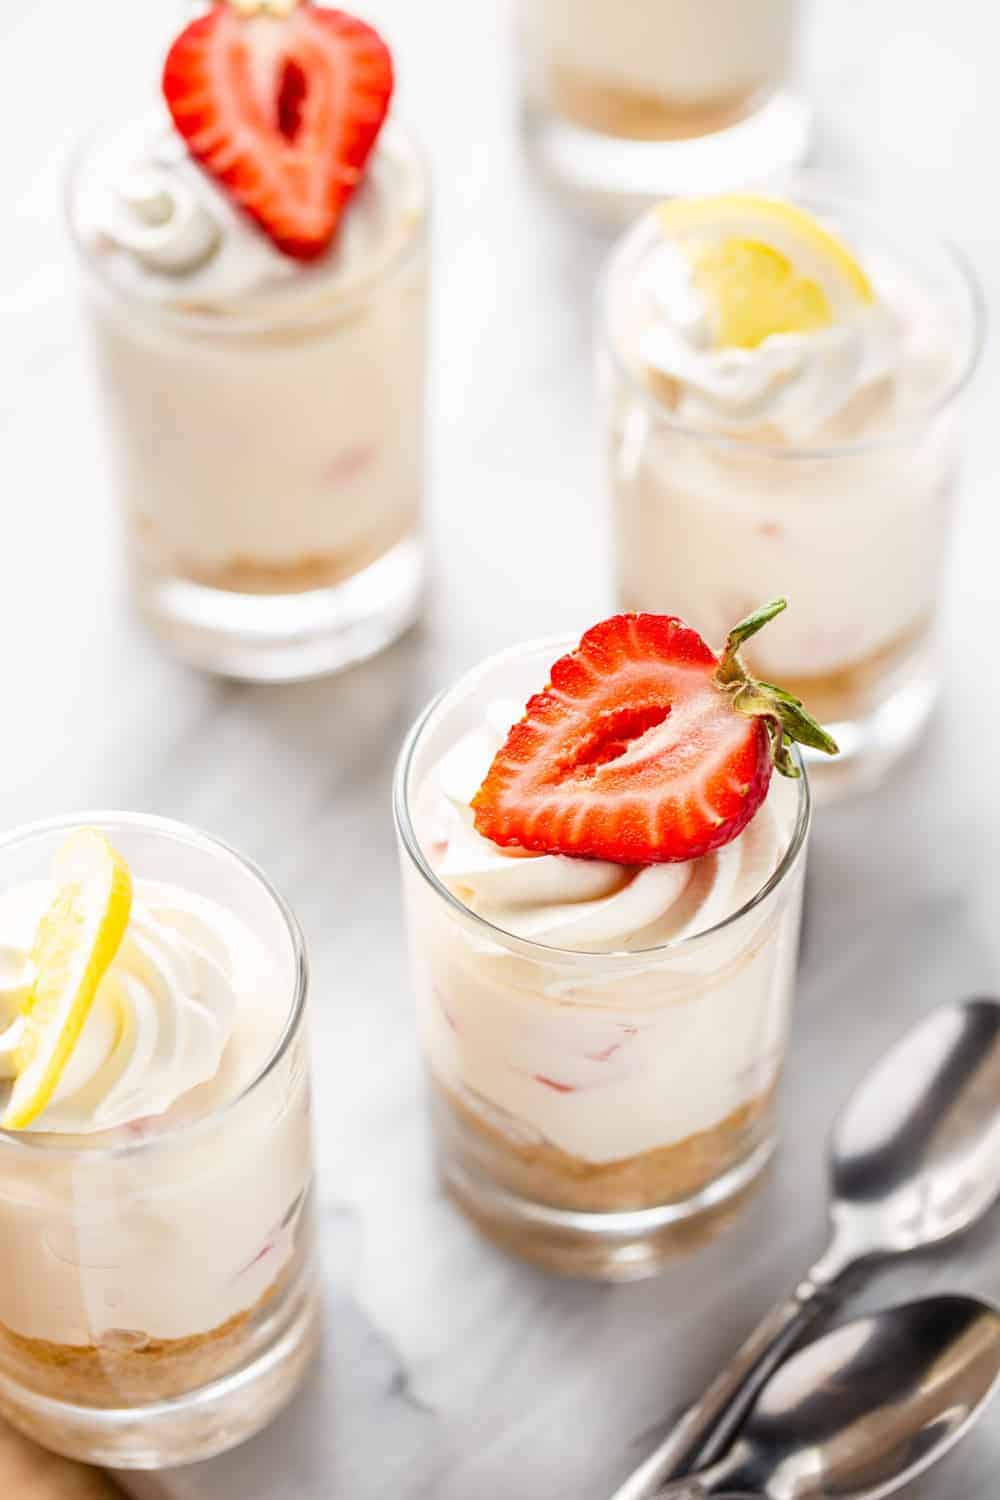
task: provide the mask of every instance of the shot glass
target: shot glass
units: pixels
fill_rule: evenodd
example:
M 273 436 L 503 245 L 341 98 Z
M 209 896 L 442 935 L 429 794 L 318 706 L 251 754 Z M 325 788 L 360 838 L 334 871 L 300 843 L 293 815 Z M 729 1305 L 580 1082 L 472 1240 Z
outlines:
M 258 1021 L 268 1020 L 259 1062 L 242 1087 L 217 1107 L 184 1109 L 182 1123 L 162 1127 L 152 1118 L 93 1136 L 37 1132 L 0 1133 L 0 1414 L 45 1447 L 76 1458 L 118 1468 L 156 1468 L 204 1459 L 251 1436 L 292 1396 L 316 1344 L 316 1321 L 310 1197 L 312 1164 L 306 1036 L 307 967 L 301 934 L 286 905 L 258 871 L 226 847 L 186 826 L 153 817 L 115 813 L 32 825 L 12 832 L 0 842 L 0 890 L 46 876 L 54 849 L 81 823 L 102 830 L 142 878 L 171 883 L 216 902 L 243 923 L 267 961 Z
M 811 110 L 789 85 L 800 10 L 798 0 L 629 0 L 520 0 L 516 11 L 524 129 L 529 150 L 548 179 L 592 216 L 622 224 L 648 201 L 676 192 L 712 191 L 799 165 L 807 153 L 811 134 Z
M 906 216 L 807 183 L 789 197 L 842 234 L 910 328 L 907 358 L 919 392 L 903 415 L 865 419 L 847 440 L 797 444 L 756 432 L 743 436 L 681 422 L 638 357 L 633 292 L 661 236 L 654 214 L 641 217 L 612 253 L 600 298 L 597 368 L 613 524 L 617 600 L 623 608 L 679 613 L 710 641 L 724 640 L 728 623 L 757 599 L 787 594 L 793 608 L 745 653 L 756 674 L 799 695 L 836 738 L 841 752 L 835 761 L 806 752 L 818 801 L 876 783 L 917 738 L 932 709 L 940 682 L 936 649 L 936 625 L 958 490 L 962 399 L 978 361 L 983 337 L 982 297 L 974 275 L 961 255 Z
M 166 646 L 196 667 L 248 680 L 292 680 L 336 670 L 380 651 L 413 623 L 420 607 L 423 573 L 421 523 L 424 477 L 426 329 L 428 293 L 428 185 L 422 154 L 400 126 L 388 125 L 377 149 L 387 188 L 404 201 L 377 209 L 387 221 L 398 214 L 389 249 L 363 257 L 344 274 L 319 266 L 298 268 L 280 292 L 206 305 L 176 289 L 167 298 L 142 295 L 143 279 L 117 276 L 91 209 L 96 168 L 130 127 L 97 133 L 82 149 L 71 172 L 67 209 L 92 333 L 113 481 L 122 514 L 134 599 L 144 619 Z
M 481 723 L 491 701 L 525 700 L 554 659 L 576 642 L 552 641 L 520 647 L 490 659 L 430 706 L 416 723 L 403 748 L 395 781 L 394 802 L 420 1039 L 428 1075 L 433 1133 L 440 1173 L 453 1199 L 488 1237 L 527 1259 L 561 1272 L 611 1280 L 639 1278 L 710 1239 L 733 1219 L 775 1148 L 778 1092 L 793 994 L 810 803 L 807 778 L 774 786 L 771 795 L 781 799 L 779 844 L 771 874 L 732 909 L 716 912 L 703 932 L 644 951 L 570 951 L 531 941 L 501 929 L 470 910 L 437 873 L 432 822 L 425 814 L 427 780 L 450 747 Z M 700 863 L 707 882 L 714 867 Z

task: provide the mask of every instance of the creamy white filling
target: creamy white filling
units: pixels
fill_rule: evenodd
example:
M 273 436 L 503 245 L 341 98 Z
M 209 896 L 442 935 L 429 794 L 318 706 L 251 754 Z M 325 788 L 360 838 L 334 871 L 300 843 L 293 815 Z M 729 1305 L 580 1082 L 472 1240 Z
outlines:
M 523 956 L 484 934 L 416 912 L 421 1034 L 436 1076 L 514 1141 L 544 1140 L 585 1161 L 608 1162 L 678 1142 L 719 1123 L 772 1086 L 780 1065 L 795 952 L 796 901 L 711 933 L 761 891 L 788 847 L 795 814 L 796 789 L 777 778 L 764 806 L 741 836 L 710 856 L 685 864 L 629 869 L 613 864 L 500 849 L 476 832 L 468 804 L 519 709 L 515 702 L 499 702 L 428 771 L 417 802 L 417 833 L 439 878 L 470 910 L 504 931 L 551 947 L 594 956 L 591 964 Z M 698 937 L 675 950 L 656 946 Z
M 302 1228 L 298 1222 L 311 1168 L 307 1078 L 300 1042 L 262 1079 L 287 1021 L 291 979 L 264 941 L 238 913 L 186 887 L 139 879 L 125 939 L 101 989 L 53 1104 L 43 1113 L 29 1139 L 0 1144 L 0 1323 L 25 1336 L 66 1344 L 141 1349 L 148 1338 L 177 1339 L 213 1330 L 258 1301 L 288 1265 Z M 0 893 L 0 1025 L 12 1016 L 19 987 L 30 974 L 29 952 L 35 928 L 53 893 L 47 882 L 37 880 Z M 228 1104 L 233 1108 L 215 1125 L 207 1117 Z M 253 1094 L 234 1104 L 256 1079 Z M 197 1122 L 198 1130 L 169 1134 Z
M 424 174 L 416 150 L 402 133 L 387 125 L 325 257 L 308 267 L 281 254 L 190 158 L 169 123 L 159 116 L 95 143 L 80 167 L 72 205 L 77 237 L 103 293 L 90 299 L 118 489 L 139 549 L 151 568 L 233 587 L 311 587 L 361 571 L 399 543 L 417 524 L 423 471 L 426 263 L 422 226 L 427 207 Z M 204 221 L 214 226 L 205 255 Z
M 774 681 L 826 676 L 867 661 L 918 634 L 934 609 L 954 495 L 958 433 L 954 411 L 917 423 L 948 390 L 959 369 L 963 335 L 948 323 L 948 308 L 916 279 L 881 255 L 866 256 L 866 266 L 893 336 L 884 343 L 872 324 L 798 338 L 776 337 L 749 351 L 706 349 L 705 309 L 691 288 L 687 266 L 640 246 L 633 261 L 623 261 L 608 301 L 613 334 L 632 373 L 609 382 L 607 388 L 620 598 L 629 608 L 676 611 L 709 640 L 722 640 L 731 623 L 766 598 L 781 594 L 791 601 L 787 614 L 753 642 L 750 654 L 760 674 Z M 657 368 L 672 381 L 677 403 L 660 425 L 645 389 L 638 393 L 633 379 Z M 678 430 L 677 421 L 692 432 L 746 434 L 743 442 L 712 443 Z M 811 448 L 870 441 L 872 447 L 809 458 Z M 882 380 L 875 377 L 884 358 L 891 367 Z
M 711 22 L 707 25 L 704 0 L 606 0 L 520 0 L 521 29 L 528 46 L 540 50 L 548 61 L 559 67 L 576 70 L 597 85 L 616 86 L 654 97 L 662 96 L 668 104 L 711 102 L 783 74 L 793 38 L 798 0 L 713 0 Z

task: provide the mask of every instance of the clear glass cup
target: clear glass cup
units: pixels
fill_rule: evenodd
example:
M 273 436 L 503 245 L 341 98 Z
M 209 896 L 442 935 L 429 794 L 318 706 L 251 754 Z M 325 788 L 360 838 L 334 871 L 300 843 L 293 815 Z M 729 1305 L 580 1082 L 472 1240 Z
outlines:
M 454 1199 L 487 1236 L 522 1256 L 558 1271 L 616 1281 L 650 1275 L 669 1260 L 706 1242 L 732 1221 L 773 1152 L 776 1138 L 776 1097 L 793 997 L 810 803 L 807 780 L 774 779 L 785 839 L 772 875 L 739 907 L 702 933 L 641 952 L 568 951 L 517 937 L 473 913 L 439 878 L 421 800 L 430 773 L 447 749 L 482 722 L 489 702 L 525 699 L 545 681 L 552 662 L 577 642 L 557 640 L 520 646 L 488 660 L 430 706 L 415 724 L 402 751 L 395 780 L 394 803 L 419 1030 L 428 1075 L 435 1146 L 442 1178 Z
M 44 1446 L 85 1461 L 121 1468 L 156 1468 L 204 1459 L 251 1436 L 290 1398 L 317 1344 L 311 1200 L 312 1160 L 306 1027 L 307 969 L 302 937 L 293 916 L 259 871 L 223 845 L 181 824 L 139 815 L 111 813 L 37 824 L 10 832 L 0 843 L 0 888 L 47 876 L 53 852 L 76 826 L 101 828 L 125 857 L 136 878 L 167 881 L 210 899 L 240 918 L 266 951 L 281 989 L 275 1016 L 277 1041 L 243 1092 L 208 1113 L 162 1130 L 127 1126 L 91 1137 L 32 1132 L 0 1133 L 0 1414 Z
M 712 191 L 795 167 L 806 157 L 811 139 L 811 111 L 788 85 L 800 13 L 799 0 L 628 0 L 518 0 L 516 13 L 524 130 L 529 149 L 547 179 L 591 215 L 620 225 L 650 201 L 677 192 Z
M 715 644 L 724 640 L 731 623 L 761 599 L 787 595 L 791 607 L 746 649 L 747 660 L 760 676 L 798 694 L 835 737 L 842 753 L 834 760 L 807 751 L 817 801 L 875 783 L 918 736 L 932 709 L 939 683 L 935 646 L 935 626 L 958 486 L 961 399 L 977 364 L 983 338 L 983 303 L 976 279 L 962 256 L 900 212 L 865 204 L 806 180 L 804 173 L 787 196 L 841 232 L 875 275 L 893 279 L 904 305 L 916 293 L 913 323 L 932 305 L 942 349 L 918 347 L 913 358 L 942 359 L 942 378 L 928 378 L 931 399 L 883 430 L 874 425 L 847 442 L 800 446 L 685 426 L 656 394 L 656 377 L 642 371 L 629 325 L 630 294 L 661 234 L 653 215 L 643 216 L 612 252 L 599 303 L 598 376 L 613 518 L 617 601 L 624 609 L 676 612 Z
M 293 290 L 220 310 L 184 302 L 179 291 L 166 301 L 144 296 L 106 268 L 87 226 L 89 169 L 133 124 L 96 133 L 79 153 L 68 183 L 68 214 L 91 326 L 114 483 L 122 511 L 134 596 L 142 615 L 165 645 L 197 667 L 248 680 L 293 680 L 336 670 L 380 651 L 411 625 L 420 610 L 423 578 L 421 526 L 424 474 L 429 185 L 422 155 L 400 126 L 387 124 L 378 147 L 407 203 L 393 251 L 336 285 L 322 265 L 302 269 Z

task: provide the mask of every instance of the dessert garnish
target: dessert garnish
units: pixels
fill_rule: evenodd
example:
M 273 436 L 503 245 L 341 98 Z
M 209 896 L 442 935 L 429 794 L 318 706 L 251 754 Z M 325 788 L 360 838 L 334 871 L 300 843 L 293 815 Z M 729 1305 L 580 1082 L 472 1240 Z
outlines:
M 14 1082 L 0 1128 L 15 1130 L 26 1128 L 41 1114 L 51 1100 L 89 1014 L 102 979 L 117 954 L 128 924 L 132 905 L 132 878 L 124 860 L 103 836 L 95 830 L 82 829 L 72 834 L 56 853 L 52 870 L 58 892 L 40 922 L 31 956 L 31 981 L 21 996 L 20 1015 L 12 1025 L 17 1028 L 16 1045 L 12 1050 Z
M 899 326 L 891 307 L 877 297 L 870 279 L 849 248 L 821 222 L 795 204 L 761 194 L 743 193 L 669 201 L 653 211 L 651 238 L 638 283 L 636 305 L 643 316 L 637 351 L 657 399 L 689 424 L 738 434 L 748 431 L 769 442 L 810 442 L 847 410 L 862 389 L 874 394 L 892 378 L 899 360 Z
M 692 286 L 708 310 L 714 348 L 754 348 L 773 335 L 810 333 L 850 319 L 852 314 L 875 303 L 871 282 L 846 245 L 811 215 L 790 202 L 758 194 L 747 193 L 672 200 L 658 206 L 657 217 L 669 244 L 679 251 L 688 265 Z
M 512 729 L 472 802 L 477 830 L 497 845 L 637 865 L 692 860 L 729 842 L 740 833 L 765 801 L 773 769 L 790 778 L 800 774 L 788 743 L 800 743 L 833 755 L 837 744 L 790 693 L 748 675 L 739 648 L 787 606 L 781 598 L 768 603 L 733 628 L 719 656 L 682 620 L 668 615 L 620 614 L 589 629 L 576 649 L 553 664 L 549 686 L 529 700 L 524 716 Z
M 394 81 L 390 52 L 374 28 L 344 12 L 300 0 L 300 4 L 230 4 L 228 0 L 216 0 L 209 11 L 192 22 L 170 47 L 163 73 L 163 90 L 173 121 L 192 155 L 286 255 L 305 261 L 316 259 L 329 247 L 349 197 L 358 186 L 388 110 Z

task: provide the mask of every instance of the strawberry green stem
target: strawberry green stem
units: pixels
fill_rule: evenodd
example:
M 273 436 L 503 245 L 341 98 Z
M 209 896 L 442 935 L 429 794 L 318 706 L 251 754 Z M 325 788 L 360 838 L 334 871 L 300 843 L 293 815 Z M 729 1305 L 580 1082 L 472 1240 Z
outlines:
M 791 742 L 802 744 L 831 755 L 838 753 L 838 747 L 833 739 L 808 712 L 800 700 L 779 687 L 754 679 L 747 671 L 739 655 L 740 647 L 787 607 L 786 599 L 776 599 L 764 605 L 745 618 L 730 631 L 715 675 L 718 686 L 731 696 L 733 707 L 741 713 L 766 719 L 775 769 L 787 777 L 796 778 L 800 773 L 788 747 Z

